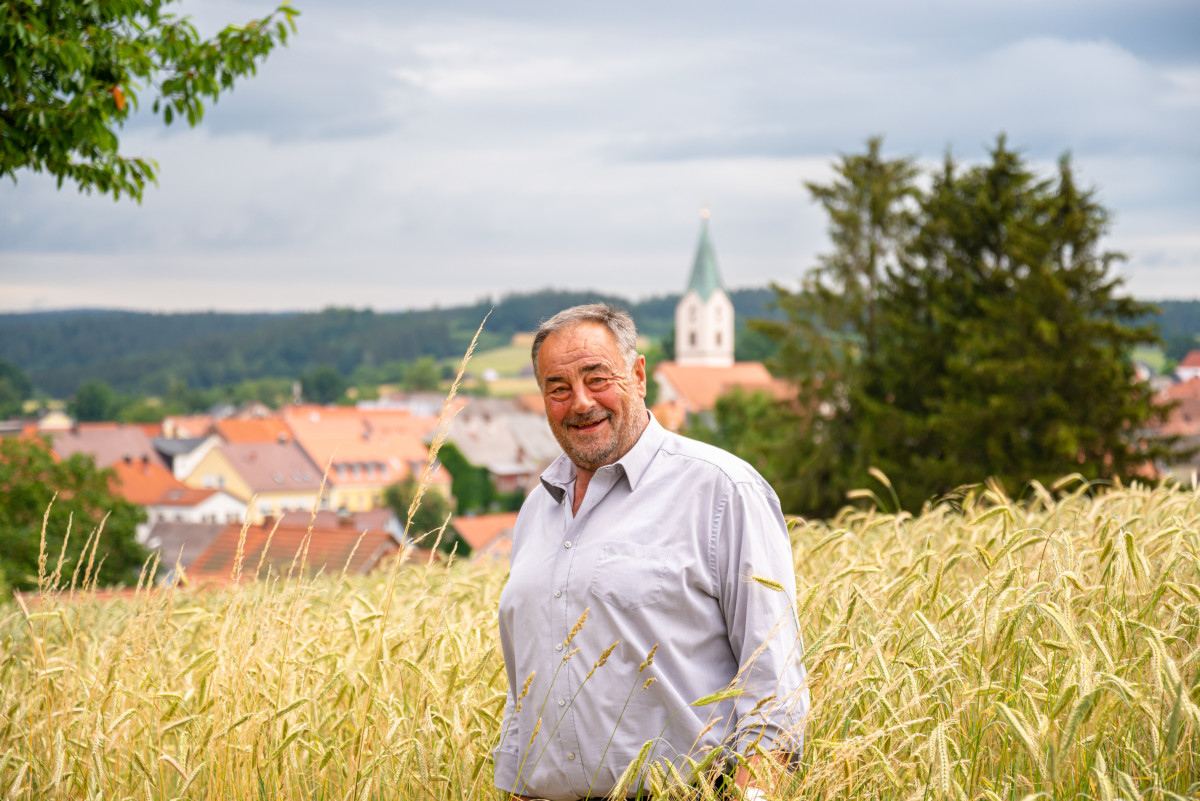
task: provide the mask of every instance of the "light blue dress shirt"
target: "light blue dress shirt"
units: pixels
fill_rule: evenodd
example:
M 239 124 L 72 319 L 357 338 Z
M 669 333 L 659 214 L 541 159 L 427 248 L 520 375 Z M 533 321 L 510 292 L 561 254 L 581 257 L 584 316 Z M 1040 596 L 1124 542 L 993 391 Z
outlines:
M 789 537 L 776 494 L 750 465 L 723 450 L 667 432 L 652 418 L 637 443 L 620 461 L 596 470 L 577 515 L 571 515 L 576 468 L 565 455 L 553 462 L 523 506 L 514 529 L 511 572 L 500 599 L 499 626 L 509 690 L 495 762 L 495 783 L 500 789 L 554 800 L 606 795 L 649 740 L 654 761 L 669 760 L 683 771 L 688 757 L 698 762 L 713 748 L 747 749 L 756 739 L 763 748 L 798 753 L 809 698 L 795 607 L 795 582 Z M 693 702 L 734 685 L 742 690 L 736 697 L 697 707 Z M 593 669 L 605 648 L 616 646 L 603 666 Z M 587 620 L 568 644 L 567 639 L 586 609 Z

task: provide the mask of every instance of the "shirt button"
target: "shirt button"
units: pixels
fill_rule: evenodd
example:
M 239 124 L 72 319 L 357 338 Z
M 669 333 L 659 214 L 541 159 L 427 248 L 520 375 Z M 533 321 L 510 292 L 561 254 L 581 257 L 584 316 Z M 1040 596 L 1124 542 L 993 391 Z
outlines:
M 572 548 L 572 544 L 570 541 L 566 541 L 563 546 L 568 549 Z
M 561 590 L 556 590 L 554 594 L 555 599 L 556 598 L 560 598 L 562 594 Z
M 565 705 L 565 700 L 561 699 L 559 699 L 558 704 L 561 707 Z
M 568 760 L 574 760 L 576 756 L 574 752 L 569 752 L 567 755 Z
M 562 651 L 563 647 L 562 643 L 558 643 L 556 646 L 556 650 L 558 651 Z

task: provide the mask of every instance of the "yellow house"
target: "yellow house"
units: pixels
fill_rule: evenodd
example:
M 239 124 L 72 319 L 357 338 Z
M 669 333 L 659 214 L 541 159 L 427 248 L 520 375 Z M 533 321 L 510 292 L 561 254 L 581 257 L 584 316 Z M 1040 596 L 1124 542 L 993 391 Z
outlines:
M 202 489 L 221 489 L 249 505 L 248 515 L 252 523 L 259 524 L 267 517 L 277 517 L 288 511 L 306 511 L 327 506 L 327 498 L 321 496 L 322 473 L 294 442 L 227 444 L 213 447 L 183 480 L 187 486 Z

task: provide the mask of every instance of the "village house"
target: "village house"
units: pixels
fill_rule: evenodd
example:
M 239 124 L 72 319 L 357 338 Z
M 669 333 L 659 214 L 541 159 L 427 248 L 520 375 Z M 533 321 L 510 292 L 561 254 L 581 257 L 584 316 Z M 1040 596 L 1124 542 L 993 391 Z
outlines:
M 1188 352 L 1180 362 L 1175 371 L 1176 376 L 1180 382 L 1186 382 L 1194 378 L 1200 377 L 1200 349 L 1193 349 Z
M 199 463 L 212 448 L 224 443 L 223 438 L 213 432 L 206 436 L 191 438 L 179 438 L 157 437 L 151 440 L 153 447 L 177 479 L 181 480 L 192 472 Z
M 266 443 L 224 444 L 213 447 L 183 480 L 187 486 L 199 489 L 219 489 L 250 505 L 247 514 L 251 522 L 258 523 L 267 517 L 278 516 L 286 511 L 325 508 L 328 502 L 328 495 L 322 496 L 322 472 L 294 442 L 270 442 Z
M 1179 458 L 1172 463 L 1164 466 L 1166 471 L 1185 483 L 1194 485 L 1200 472 L 1200 375 L 1168 387 L 1155 398 L 1162 404 L 1174 404 L 1167 417 L 1154 433 L 1164 436 L 1179 437 L 1179 452 L 1197 449 L 1189 459 Z
M 139 542 L 147 543 L 149 532 L 156 522 L 196 523 L 223 524 L 242 521 L 246 512 L 246 503 L 219 489 L 197 489 L 185 486 L 160 462 L 145 457 L 138 460 L 126 458 L 116 462 L 110 466 L 114 473 L 111 487 L 114 494 L 145 508 L 147 520 L 137 526 L 136 535 Z

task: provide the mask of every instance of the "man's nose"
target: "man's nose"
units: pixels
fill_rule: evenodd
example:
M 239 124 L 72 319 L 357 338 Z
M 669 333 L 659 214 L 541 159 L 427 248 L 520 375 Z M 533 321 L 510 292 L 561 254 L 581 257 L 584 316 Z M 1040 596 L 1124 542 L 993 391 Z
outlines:
M 574 413 L 586 412 L 596 405 L 596 403 L 586 385 L 581 384 L 572 391 L 571 411 Z

